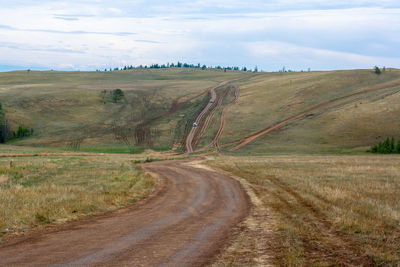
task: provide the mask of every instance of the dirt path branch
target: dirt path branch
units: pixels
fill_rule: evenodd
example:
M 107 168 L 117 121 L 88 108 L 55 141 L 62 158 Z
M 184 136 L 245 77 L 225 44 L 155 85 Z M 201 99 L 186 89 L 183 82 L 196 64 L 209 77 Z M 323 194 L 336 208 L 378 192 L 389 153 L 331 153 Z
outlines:
M 372 87 L 355 93 L 340 97 L 321 103 L 310 108 L 298 114 L 284 120 L 276 123 L 262 130 L 244 138 L 232 143 L 239 143 L 234 147 L 229 150 L 234 151 L 239 149 L 253 141 L 258 138 L 264 135 L 281 127 L 294 120 L 304 117 L 312 111 L 331 105 L 355 96 L 361 95 L 372 92 L 385 89 L 389 89 L 400 85 L 400 81 L 395 81 L 389 82 Z
M 229 109 L 232 105 L 236 103 L 239 97 L 239 86 L 234 86 L 235 90 L 234 95 L 234 99 L 225 107 L 224 108 L 221 115 L 220 124 L 219 128 L 212 142 L 213 146 L 218 150 L 216 151 L 220 151 L 221 149 L 219 142 L 221 135 L 222 135 L 226 120 L 226 115 Z

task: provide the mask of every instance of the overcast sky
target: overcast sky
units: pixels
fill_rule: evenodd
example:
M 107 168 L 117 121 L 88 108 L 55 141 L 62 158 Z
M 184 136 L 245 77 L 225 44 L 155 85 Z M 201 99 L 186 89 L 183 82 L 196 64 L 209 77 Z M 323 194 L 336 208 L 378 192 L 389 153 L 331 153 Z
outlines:
M 131 65 L 174 62 L 178 61 L 196 64 L 255 67 L 268 71 L 275 71 L 284 67 L 296 70 L 306 69 L 319 70 L 371 68 L 375 65 L 400 68 L 400 0 L 338 0 L 334 1 L 326 0 L 193 0 L 189 1 L 175 0 L 115 0 L 111 1 L 91 0 L 50 1 L 46 0 L 0 0 L 0 71 L 18 69 L 92 70 Z

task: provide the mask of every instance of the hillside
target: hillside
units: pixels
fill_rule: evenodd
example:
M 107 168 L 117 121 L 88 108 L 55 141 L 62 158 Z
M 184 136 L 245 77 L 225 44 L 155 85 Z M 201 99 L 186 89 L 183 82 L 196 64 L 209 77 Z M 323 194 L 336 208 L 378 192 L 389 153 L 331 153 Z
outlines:
M 209 101 L 209 88 L 215 87 L 216 102 L 203 117 L 192 142 L 197 150 L 203 150 L 219 148 L 228 153 L 253 154 L 300 152 L 308 153 L 327 152 L 364 151 L 368 146 L 389 136 L 400 136 L 400 123 L 398 119 L 400 112 L 400 70 L 389 69 L 377 76 L 372 70 L 361 70 L 318 72 L 276 73 L 250 73 L 234 71 L 183 69 L 172 68 L 161 70 L 136 70 L 105 72 L 35 72 L 19 71 L 0 74 L 0 100 L 14 131 L 19 125 L 34 129 L 34 136 L 10 141 L 15 145 L 63 147 L 78 147 L 82 149 L 107 148 L 111 151 L 123 151 L 128 138 L 130 143 L 138 142 L 142 148 L 150 147 L 157 149 L 184 149 L 184 141 L 196 117 Z M 119 100 L 114 101 L 111 92 L 119 87 L 125 95 Z M 270 132 L 267 128 L 278 123 Z
M 134 129 L 141 125 L 147 126 L 156 123 L 152 133 L 154 141 L 144 137 L 140 141 L 143 145 L 157 146 L 170 148 L 180 136 L 175 136 L 175 129 L 178 123 L 182 124 L 182 115 L 188 112 L 200 100 L 206 96 L 208 87 L 213 86 L 223 81 L 248 75 L 242 72 L 204 71 L 195 71 L 188 69 L 146 70 L 103 72 L 58 72 L 50 71 L 42 72 L 24 71 L 0 73 L 0 99 L 14 132 L 19 125 L 34 129 L 35 134 L 31 137 L 11 142 L 15 144 L 24 145 L 63 147 L 81 143 L 81 147 L 115 147 L 124 146 L 123 142 L 115 138 L 113 128 Z M 118 88 L 124 91 L 124 96 L 115 104 L 112 98 L 111 92 Z M 129 133 L 129 139 L 135 139 L 136 135 L 148 135 L 149 129 L 145 129 L 143 134 L 138 129 L 136 134 Z M 170 117 L 169 112 L 174 113 Z
M 400 136 L 400 122 L 397 118 L 400 114 L 400 71 L 391 69 L 378 76 L 369 70 L 336 71 L 330 72 L 272 73 L 259 74 L 245 81 L 236 83 L 240 88 L 240 96 L 236 104 L 232 105 L 227 113 L 225 127 L 220 139 L 221 146 L 227 151 L 242 154 L 254 153 L 258 154 L 284 152 L 303 152 L 307 153 L 324 152 L 342 152 L 356 150 L 365 151 L 367 147 L 389 136 Z M 296 116 L 294 120 L 282 124 L 248 143 L 242 142 L 245 137 L 249 137 L 279 123 Z M 213 136 L 220 123 L 216 118 L 209 128 L 208 136 Z M 203 140 L 203 144 L 210 142 L 205 133 Z

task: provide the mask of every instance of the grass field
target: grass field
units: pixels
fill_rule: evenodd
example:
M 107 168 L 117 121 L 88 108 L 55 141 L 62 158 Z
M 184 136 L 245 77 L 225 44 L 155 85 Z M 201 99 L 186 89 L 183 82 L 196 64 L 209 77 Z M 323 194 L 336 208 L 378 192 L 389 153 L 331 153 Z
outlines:
M 9 235 L 27 231 L 36 227 L 53 223 L 60 223 L 87 215 L 102 213 L 120 208 L 148 196 L 154 189 L 156 181 L 137 166 L 136 162 L 145 158 L 137 156 L 122 155 L 62 156 L 50 156 L 0 157 L 0 241 Z M 34 152 L 27 148 L 24 153 Z M 12 152 L 21 152 L 16 149 Z M 35 150 L 36 154 L 42 152 Z
M 269 251 L 273 250 L 273 262 L 280 266 L 333 266 L 354 265 L 399 266 L 400 259 L 400 156 L 314 156 L 300 155 L 294 156 L 245 157 L 219 157 L 207 162 L 209 166 L 229 172 L 247 180 L 251 188 L 262 202 L 261 208 L 256 205 L 254 209 L 266 208 L 270 212 L 264 217 L 255 217 L 255 225 L 266 225 L 268 236 L 263 238 L 266 232 L 259 230 L 249 236 L 243 235 L 236 241 L 236 247 L 221 258 L 220 263 L 231 265 L 255 265 L 254 260 L 261 257 Z M 260 249 L 253 244 L 258 240 L 266 240 Z

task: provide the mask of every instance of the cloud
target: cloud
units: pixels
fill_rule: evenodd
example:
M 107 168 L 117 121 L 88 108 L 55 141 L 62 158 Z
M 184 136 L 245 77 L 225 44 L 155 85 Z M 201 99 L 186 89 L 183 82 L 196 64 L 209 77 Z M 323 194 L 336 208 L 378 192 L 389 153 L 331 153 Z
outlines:
M 23 51 L 38 51 L 45 52 L 62 53 L 66 53 L 83 54 L 86 53 L 82 50 L 77 50 L 64 48 L 60 47 L 46 46 L 41 46 L 39 47 L 31 45 L 17 43 L 7 42 L 0 42 L 0 48 L 6 48 L 15 49 Z
M 107 32 L 97 31 L 99 32 L 93 31 L 85 31 L 81 30 L 65 31 L 60 30 L 44 29 L 28 29 L 16 28 L 11 26 L 5 25 L 0 25 L 0 29 L 4 29 L 13 31 L 30 32 L 41 32 L 45 33 L 64 34 L 74 34 L 78 35 L 85 34 L 106 35 L 112 35 L 121 36 L 134 35 L 137 33 L 129 32 Z M 75 19 L 63 19 L 66 20 L 77 20 Z
M 258 66 L 271 71 L 284 66 L 300 69 L 310 66 L 315 69 L 354 68 L 369 68 L 372 64 L 399 67 L 400 49 L 400 2 L 392 0 L 373 1 L 367 0 L 344 1 L 290 0 L 251 0 L 247 1 L 231 0 L 222 1 L 210 0 L 200 0 L 188 1 L 181 0 L 167 1 L 158 0 L 148 1 L 140 0 L 130 1 L 118 0 L 110 1 L 94 0 L 80 1 L 76 0 L 57 2 L 47 0 L 37 1 L 14 0 L 3 3 L 0 7 L 0 40 L 4 41 L 0 47 L 0 65 L 27 65 L 36 63 L 43 67 L 76 69 L 114 67 L 126 64 L 145 64 L 170 62 L 179 60 L 194 63 Z
M 75 17 L 63 16 L 54 16 L 55 19 L 58 19 L 68 21 L 75 21 L 79 20 L 79 19 Z
M 275 41 L 271 41 L 267 42 L 244 43 L 243 45 L 251 56 L 260 60 L 265 60 L 276 69 L 282 66 L 294 68 L 297 70 L 306 69 L 310 67 L 313 69 L 339 69 L 362 68 L 372 67 L 376 65 L 385 66 L 400 66 L 400 57 L 396 58 L 390 57 L 381 57 L 367 56 L 354 53 L 346 53 L 325 49 L 321 49 L 301 46 L 294 44 Z M 325 67 L 328 61 L 330 67 Z
M 147 43 L 160 44 L 161 42 L 154 41 L 150 40 L 134 40 L 137 42 Z

